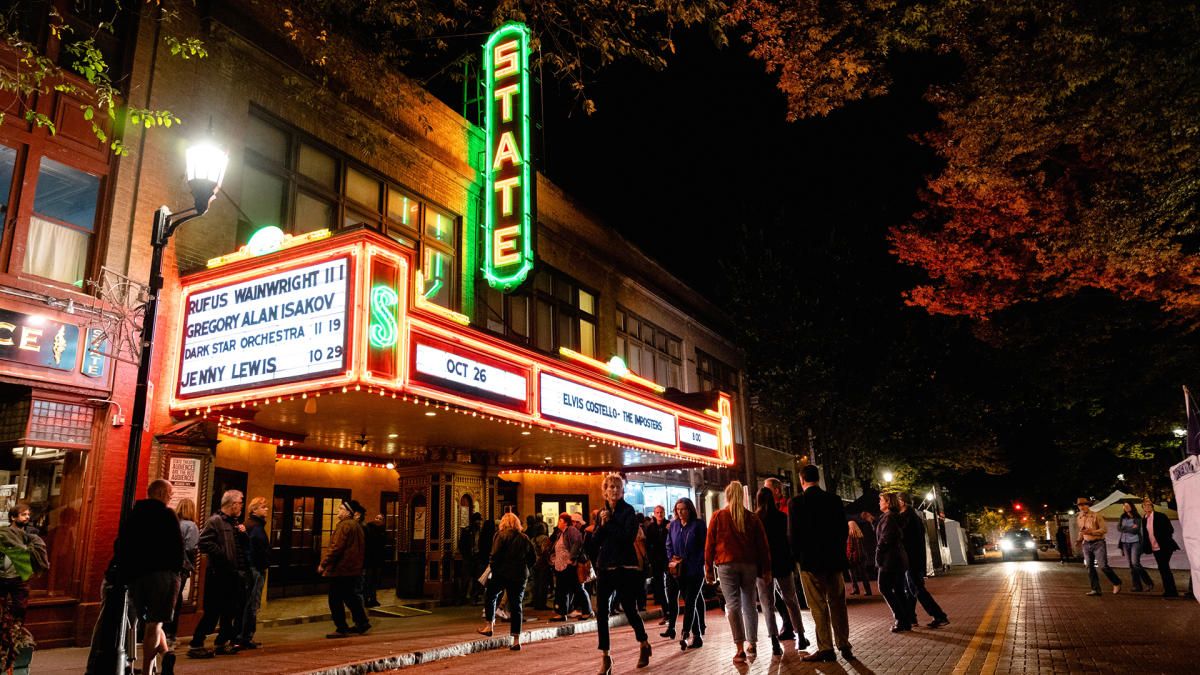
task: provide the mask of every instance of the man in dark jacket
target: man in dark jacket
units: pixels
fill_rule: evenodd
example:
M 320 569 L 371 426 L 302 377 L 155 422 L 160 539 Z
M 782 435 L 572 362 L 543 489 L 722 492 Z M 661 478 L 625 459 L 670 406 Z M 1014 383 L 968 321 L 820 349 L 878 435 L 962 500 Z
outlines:
M 257 615 L 261 605 L 262 592 L 269 561 L 270 543 L 265 527 L 270 508 L 266 498 L 258 497 L 251 500 L 248 511 L 246 536 L 249 564 L 243 575 L 244 585 L 247 594 L 240 626 L 239 638 L 237 642 L 238 649 L 258 649 L 261 645 L 253 641 L 256 631 Z
M 118 554 L 119 568 L 127 587 L 131 605 L 137 616 L 144 621 L 142 672 L 150 672 L 147 664 L 159 654 L 168 651 L 167 641 L 161 625 L 171 619 L 184 561 L 183 541 L 177 517 L 167 504 L 170 500 L 173 488 L 170 482 L 159 478 L 148 486 L 148 498 L 136 502 L 118 536 Z
M 835 661 L 834 643 L 848 662 L 853 659 L 849 636 L 844 583 L 841 575 L 848 567 L 846 552 L 848 527 L 840 497 L 819 488 L 820 473 L 815 465 L 805 465 L 800 472 L 802 493 L 793 498 L 789 505 L 789 537 L 793 555 L 800 565 L 802 583 L 816 628 L 818 650 L 802 660 L 813 662 Z
M 325 635 L 328 639 L 349 637 L 353 633 L 365 633 L 371 628 L 358 591 L 358 585 L 362 572 L 365 554 L 365 537 L 362 528 L 353 517 L 354 510 L 349 502 L 343 501 L 337 513 L 338 523 L 332 537 L 330 549 L 318 568 L 318 573 L 329 578 L 328 602 L 336 632 Z M 349 608 L 355 624 L 352 628 L 347 626 L 345 615 L 345 607 Z
M 381 582 L 385 556 L 387 537 L 382 514 L 377 514 L 373 520 L 365 526 L 365 546 L 364 606 L 369 608 L 381 606 L 377 596 L 377 591 Z
M 239 553 L 236 541 L 237 532 L 245 527 L 236 520 L 242 514 L 244 496 L 239 490 L 227 490 L 222 496 L 220 507 L 206 522 L 200 536 L 198 550 L 207 557 L 207 569 L 205 578 L 203 614 L 196 628 L 187 654 L 189 658 L 212 658 L 214 653 L 233 654 L 239 650 L 232 642 L 237 636 L 241 613 L 244 608 L 244 591 L 239 569 Z M 219 621 L 220 627 L 215 642 L 215 652 L 204 647 L 206 636 L 216 628 Z
M 1170 568 L 1170 561 L 1172 553 L 1180 548 L 1173 538 L 1173 528 L 1167 515 L 1155 511 L 1152 500 L 1148 497 L 1143 500 L 1144 514 L 1141 527 L 1142 551 L 1152 551 L 1160 573 L 1163 589 L 1162 596 L 1170 598 L 1178 597 L 1175 581 Z
M 901 508 L 900 517 L 904 547 L 909 563 L 905 579 L 910 618 L 913 625 L 917 625 L 916 606 L 918 601 L 932 619 L 927 625 L 931 628 L 937 628 L 949 624 L 948 617 L 926 588 L 924 582 L 927 565 L 927 531 L 922 517 L 911 506 L 911 497 L 906 492 L 900 492 L 899 499 Z
M 9 509 L 9 524 L 0 528 L 0 602 L 7 606 L 16 620 L 23 621 L 27 610 L 29 599 L 28 579 L 34 574 L 49 568 L 46 544 L 30 524 L 31 508 L 27 503 L 18 503 Z M 20 551 L 21 563 L 3 552 L 7 549 L 15 557 Z
M 665 608 L 666 602 L 665 582 L 667 562 L 666 549 L 667 525 L 664 506 L 659 505 L 654 507 L 652 519 L 646 522 L 643 528 L 646 539 L 647 567 L 651 585 L 651 592 L 657 605 L 661 608 Z M 659 625 L 666 623 L 669 610 L 664 609 L 664 615 Z

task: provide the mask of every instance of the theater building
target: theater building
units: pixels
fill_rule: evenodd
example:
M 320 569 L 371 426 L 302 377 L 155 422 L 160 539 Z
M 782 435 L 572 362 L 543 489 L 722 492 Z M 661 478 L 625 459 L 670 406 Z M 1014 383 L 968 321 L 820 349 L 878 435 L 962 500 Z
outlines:
M 0 179 L 8 188 L 0 276 L 0 499 L 29 501 L 50 545 L 54 571 L 36 582 L 31 625 L 41 646 L 87 642 L 115 532 L 128 433 L 123 416 L 132 406 L 139 285 L 148 275 L 150 227 L 158 207 L 190 203 L 183 179 L 183 147 L 209 133 L 230 152 L 230 165 L 210 213 L 182 227 L 171 240 L 154 350 L 149 422 L 138 485 L 163 476 L 207 514 L 229 487 L 271 502 L 268 599 L 324 591 L 315 569 L 332 532 L 337 502 L 350 497 L 384 517 L 403 592 L 450 599 L 456 582 L 457 538 L 473 511 L 494 519 L 507 510 L 552 521 L 558 513 L 599 508 L 601 475 L 616 471 L 628 477 L 628 500 L 643 511 L 690 496 L 706 514 L 721 504 L 717 492 L 730 478 L 751 476 L 743 359 L 723 313 L 538 175 L 531 160 L 527 35 L 516 25 L 497 31 L 483 48 L 486 123 L 477 125 L 395 72 L 343 73 L 336 87 L 319 84 L 302 45 L 284 39 L 282 6 L 218 1 L 181 12 L 170 29 L 204 39 L 209 56 L 203 60 L 173 58 L 155 16 L 125 14 L 109 48 L 132 106 L 171 110 L 186 122 L 173 129 L 124 128 L 125 157 L 114 156 L 83 119 L 78 101 L 58 92 L 31 101 L 59 121 L 56 135 L 8 115 L 0 129 Z M 366 60 L 362 46 L 331 34 L 329 53 Z M 55 34 L 43 29 L 42 47 L 57 58 Z M 62 4 L 69 21 L 96 21 Z

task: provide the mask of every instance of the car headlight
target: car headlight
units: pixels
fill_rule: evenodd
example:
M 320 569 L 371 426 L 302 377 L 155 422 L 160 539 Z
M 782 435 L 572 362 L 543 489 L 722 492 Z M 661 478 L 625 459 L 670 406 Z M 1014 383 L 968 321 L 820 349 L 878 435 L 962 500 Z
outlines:
M 1005 539 L 1000 541 L 1000 548 L 1004 551 L 1008 551 L 1013 549 L 1013 542 L 1009 540 Z
M 1031 541 L 1026 541 L 1025 544 L 1025 548 L 1028 549 L 1034 549 L 1036 545 L 1035 546 L 1035 542 Z

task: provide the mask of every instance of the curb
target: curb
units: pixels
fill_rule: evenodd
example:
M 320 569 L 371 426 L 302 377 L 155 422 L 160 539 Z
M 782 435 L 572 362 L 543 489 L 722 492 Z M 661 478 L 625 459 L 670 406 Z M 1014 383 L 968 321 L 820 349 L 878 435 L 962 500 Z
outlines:
M 305 615 L 263 620 L 256 622 L 259 628 L 268 628 L 328 621 L 332 621 L 332 616 L 329 612 L 321 614 Z M 442 606 L 441 602 L 434 600 L 426 600 L 422 601 L 411 601 L 396 605 L 384 606 L 377 608 L 370 608 L 366 610 L 369 616 L 373 609 L 388 609 L 394 607 L 407 607 L 424 610 L 432 610 Z
M 354 662 L 306 672 L 304 675 L 356 675 L 388 671 L 485 651 L 508 648 L 510 641 L 509 634 L 457 643 L 444 646 L 397 654 L 375 659 Z M 559 637 L 597 632 L 597 619 L 588 620 L 528 630 L 521 633 L 522 644 L 544 641 Z M 623 615 L 609 618 L 609 627 L 628 626 L 628 619 Z M 640 612 L 643 620 L 661 619 L 662 609 Z

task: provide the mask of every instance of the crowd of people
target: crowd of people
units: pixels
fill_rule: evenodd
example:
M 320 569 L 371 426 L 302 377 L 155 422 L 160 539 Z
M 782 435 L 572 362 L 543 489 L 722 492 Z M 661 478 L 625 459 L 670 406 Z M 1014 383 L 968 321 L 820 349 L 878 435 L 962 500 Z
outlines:
M 916 625 L 918 604 L 929 615 L 928 628 L 944 627 L 950 621 L 924 583 L 927 565 L 925 525 L 906 495 L 886 494 L 880 497 L 880 518 L 868 513 L 848 520 L 841 498 L 820 488 L 819 469 L 811 465 L 801 470 L 800 492 L 788 501 L 781 481 L 769 478 L 750 503 L 743 485 L 735 480 L 725 488 L 725 504 L 705 524 L 690 498 L 678 499 L 668 519 L 665 505 L 654 506 L 651 518 L 642 517 L 624 498 L 624 481 L 614 474 L 603 479 L 604 505 L 585 520 L 582 513 L 561 513 L 550 533 L 540 514 L 529 516 L 524 524 L 514 513 L 505 513 L 497 531 L 476 513 L 458 542 L 473 579 L 464 597 L 483 600 L 484 626 L 477 632 L 492 637 L 496 618 L 509 621 L 512 650 L 519 650 L 525 596 L 531 595 L 533 609 L 551 609 L 543 604 L 553 598 L 551 623 L 596 617 L 601 675 L 612 671 L 609 617 L 625 614 L 638 646 L 638 668 L 648 665 L 654 651 L 640 612 L 650 596 L 663 610 L 660 638 L 676 641 L 683 652 L 704 646 L 706 586 L 723 601 L 734 644 L 733 663 L 746 663 L 758 650 L 759 612 L 764 615 L 772 655 L 782 655 L 788 645 L 799 651 L 810 648 L 800 610 L 810 609 L 815 627 L 816 649 L 802 659 L 814 663 L 853 659 L 846 605 L 847 579 L 852 586 L 851 594 L 872 593 L 871 572 L 894 617 L 893 632 L 906 632 Z
M 197 523 L 196 503 L 182 498 L 172 510 L 172 483 L 159 478 L 149 485 L 146 499 L 137 501 L 120 528 L 107 582 L 126 586 L 132 613 L 142 625 L 144 672 L 152 672 L 155 657 L 173 650 L 185 590 L 196 571 L 199 553 L 206 557 L 202 612 L 186 652 L 189 658 L 209 658 L 261 647 L 254 638 L 268 564 L 270 545 L 266 525 L 271 506 L 262 496 L 251 499 L 243 521 L 244 493 L 228 489 L 221 497 L 218 509 L 201 525 Z M 335 629 L 325 637 L 333 639 L 365 633 L 371 628 L 365 608 L 379 605 L 376 592 L 381 578 L 386 538 L 381 515 L 365 524 L 366 510 L 355 499 L 341 502 L 330 544 L 315 572 L 329 580 L 328 602 Z M 213 649 L 205 646 L 208 635 L 216 632 Z M 347 624 L 345 613 L 348 608 L 354 625 Z
M 582 513 L 560 513 L 552 530 L 538 513 L 522 521 L 514 511 L 503 514 L 498 524 L 474 512 L 457 540 L 466 579 L 462 599 L 483 602 L 482 635 L 493 636 L 496 620 L 508 621 L 512 651 L 520 650 L 526 596 L 535 609 L 552 610 L 551 623 L 596 618 L 601 675 L 612 672 L 609 618 L 624 613 L 638 643 L 638 667 L 648 666 L 654 650 L 641 615 L 649 595 L 663 610 L 660 635 L 686 651 L 704 646 L 706 590 L 722 599 L 734 646 L 733 663 L 744 664 L 758 651 L 759 612 L 763 613 L 773 656 L 810 648 L 800 610 L 810 609 L 817 647 L 802 659 L 809 662 L 853 661 L 845 595 L 872 594 L 872 577 L 893 616 L 892 633 L 906 633 L 919 625 L 917 606 L 929 615 L 928 628 L 945 627 L 950 619 L 925 585 L 928 537 L 925 522 L 905 493 L 881 493 L 878 517 L 867 511 L 848 519 L 841 498 L 820 488 L 820 470 L 810 464 L 800 471 L 800 491 L 789 500 L 779 479 L 768 479 L 750 502 L 743 484 L 734 480 L 725 489 L 725 507 L 714 512 L 706 524 L 689 498 L 678 499 L 670 511 L 658 504 L 648 519 L 625 500 L 625 480 L 614 474 L 602 479 L 603 506 L 585 520 Z M 191 639 L 188 657 L 201 658 L 259 648 L 255 635 L 270 546 L 266 526 L 270 508 L 266 498 L 251 499 L 243 522 L 244 495 L 236 489 L 224 492 L 217 510 L 200 526 L 195 503 L 184 498 L 171 510 L 172 485 L 162 479 L 154 481 L 120 528 L 109 580 L 123 584 L 143 629 L 142 652 L 147 663 L 173 648 L 184 591 L 202 553 L 206 556 L 203 611 Z M 381 514 L 368 524 L 365 509 L 355 500 L 341 501 L 331 542 L 315 572 L 328 580 L 328 603 L 334 625 L 329 640 L 365 633 L 371 628 L 366 609 L 377 605 L 386 538 Z M 1153 590 L 1156 586 L 1140 561 L 1150 552 L 1158 565 L 1164 597 L 1178 596 L 1168 561 L 1177 547 L 1169 519 L 1145 499 L 1142 513 L 1127 503 L 1118 525 L 1122 554 L 1129 559 L 1133 591 Z M 10 524 L 0 530 L 0 542 L 29 548 L 30 556 L 0 570 L 6 610 L 19 620 L 27 605 L 29 576 L 48 567 L 44 545 L 28 522 L 29 507 L 19 504 L 9 512 Z M 1107 562 L 1105 519 L 1082 497 L 1077 502 L 1078 541 L 1092 585 L 1088 595 L 1099 596 L 1101 572 L 1119 593 L 1123 583 Z M 216 632 L 214 648 L 205 648 L 208 635 Z

